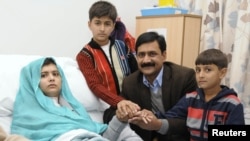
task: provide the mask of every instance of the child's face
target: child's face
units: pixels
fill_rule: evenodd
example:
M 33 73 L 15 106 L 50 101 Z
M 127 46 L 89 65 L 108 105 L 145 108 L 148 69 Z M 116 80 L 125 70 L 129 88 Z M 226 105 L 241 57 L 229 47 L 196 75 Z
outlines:
M 211 90 L 215 88 L 219 88 L 221 83 L 221 81 L 224 77 L 226 73 L 226 68 L 220 69 L 215 65 L 214 64 L 211 64 L 207 65 L 196 65 L 196 80 L 198 84 L 199 87 L 204 89 L 207 90 Z
M 42 67 L 41 73 L 41 77 L 39 86 L 46 96 L 53 97 L 58 97 L 60 95 L 61 87 L 61 77 L 55 64 L 50 64 Z
M 88 23 L 90 29 L 93 35 L 93 38 L 100 46 L 105 45 L 109 42 L 109 37 L 111 33 L 114 29 L 115 24 L 108 16 L 104 16 L 100 18 L 95 17 L 90 21 Z

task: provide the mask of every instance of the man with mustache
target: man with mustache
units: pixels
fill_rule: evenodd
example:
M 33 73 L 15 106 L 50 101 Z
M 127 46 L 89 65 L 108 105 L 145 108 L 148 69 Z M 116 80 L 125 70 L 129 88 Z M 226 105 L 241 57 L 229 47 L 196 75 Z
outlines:
M 130 114 L 124 112 L 118 109 L 116 112 L 117 116 L 120 121 L 129 122 L 131 127 L 137 134 L 141 136 L 144 141 L 150 141 L 156 139 L 159 141 L 176 141 L 189 140 L 189 136 L 184 119 L 166 119 L 163 114 L 176 104 L 180 98 L 189 92 L 193 91 L 198 87 L 195 78 L 195 72 L 193 69 L 178 65 L 171 62 L 165 62 L 167 55 L 165 38 L 155 32 L 145 32 L 138 37 L 135 45 L 137 62 L 139 70 L 133 73 L 124 79 L 122 86 L 122 96 L 126 99 L 138 104 L 142 110 L 138 112 Z

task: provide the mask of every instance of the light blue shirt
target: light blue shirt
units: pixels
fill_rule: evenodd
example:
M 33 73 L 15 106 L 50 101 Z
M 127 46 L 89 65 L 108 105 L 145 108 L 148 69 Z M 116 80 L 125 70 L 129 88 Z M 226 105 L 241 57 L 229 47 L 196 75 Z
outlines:
M 145 75 L 143 75 L 143 84 L 148 87 L 150 88 L 151 92 L 153 92 L 155 95 L 160 88 L 161 88 L 162 84 L 163 68 L 164 67 L 162 67 L 159 73 L 156 78 L 153 82 L 153 84 L 149 84 L 151 83 L 146 79 Z M 169 126 L 168 121 L 165 119 L 161 119 L 162 123 L 162 125 L 160 129 L 161 130 L 156 131 L 161 134 L 166 134 L 168 130 Z
M 156 92 L 157 92 L 157 91 L 162 85 L 162 81 L 163 71 L 163 67 L 162 67 L 159 73 L 156 78 L 153 82 L 153 84 L 149 84 L 151 83 L 146 79 L 145 75 L 143 75 L 143 81 L 144 85 L 145 85 L 150 88 L 151 91 Z

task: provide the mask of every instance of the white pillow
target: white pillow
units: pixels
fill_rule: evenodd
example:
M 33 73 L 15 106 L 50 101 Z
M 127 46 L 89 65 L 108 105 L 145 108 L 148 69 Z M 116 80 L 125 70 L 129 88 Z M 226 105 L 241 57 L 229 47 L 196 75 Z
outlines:
M 9 98 L 13 100 L 14 101 L 19 85 L 19 78 L 20 72 L 22 67 L 26 65 L 32 60 L 39 58 L 41 56 L 35 56 L 17 55 L 0 55 L 0 62 L 1 66 L 0 73 L 0 101 L 5 98 Z
M 100 111 L 104 111 L 100 109 L 100 104 L 99 98 L 96 97 L 89 88 L 83 75 L 79 69 L 76 61 L 70 58 L 66 58 L 58 57 L 56 58 L 55 58 L 57 62 L 62 68 L 64 72 L 70 88 L 74 96 L 84 105 L 88 112 L 89 111 L 93 111 L 95 110 Z

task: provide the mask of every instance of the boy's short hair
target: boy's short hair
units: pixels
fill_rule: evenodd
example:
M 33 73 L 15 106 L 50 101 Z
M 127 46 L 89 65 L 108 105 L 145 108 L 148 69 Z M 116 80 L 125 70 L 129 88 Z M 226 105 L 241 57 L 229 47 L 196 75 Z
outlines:
M 196 65 L 201 65 L 199 64 L 205 65 L 214 64 L 220 69 L 229 67 L 228 66 L 228 60 L 226 54 L 224 54 L 221 50 L 217 49 L 208 49 L 200 53 L 196 59 L 195 64 Z
M 98 1 L 94 3 L 93 3 L 89 10 L 89 19 L 90 21 L 95 17 L 99 18 L 104 16 L 108 16 L 115 24 L 117 16 L 117 11 L 114 5 L 109 2 L 105 1 Z

